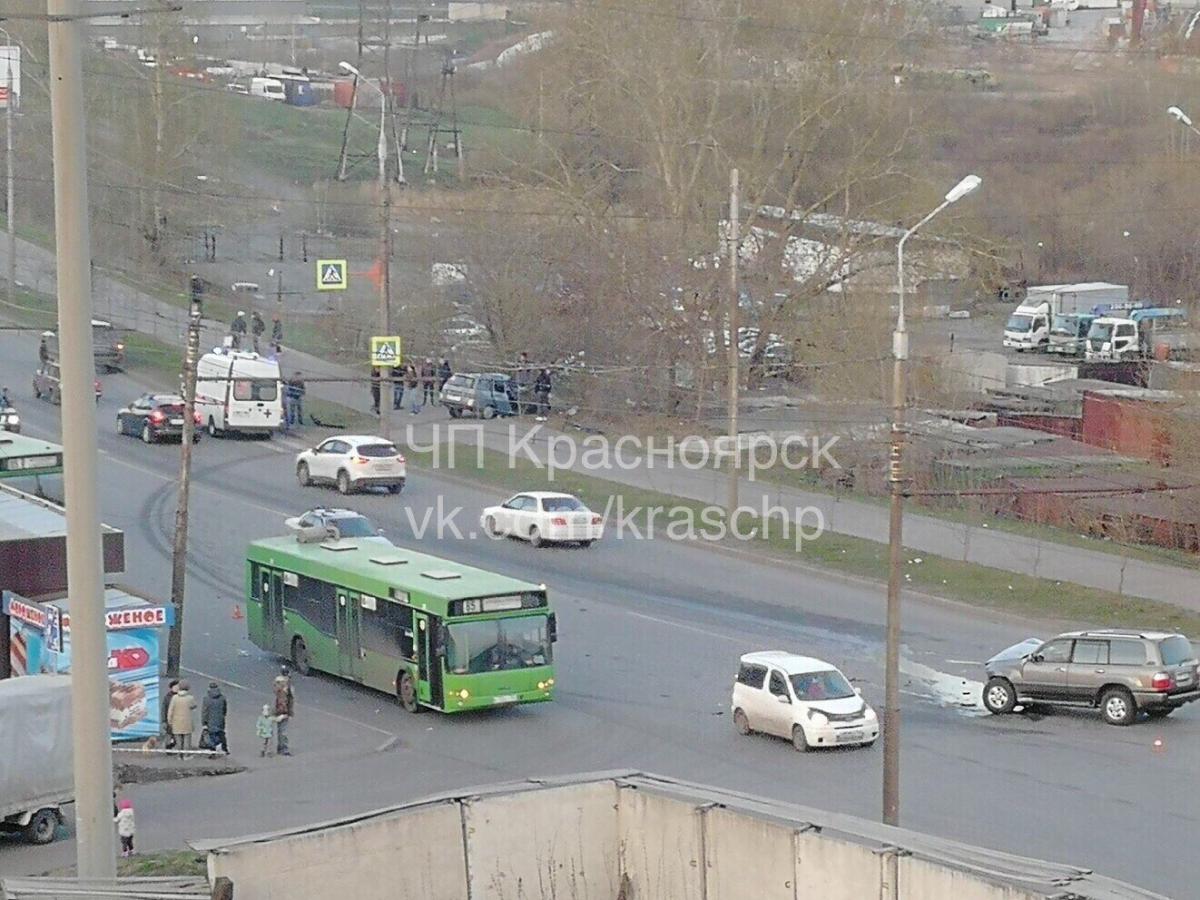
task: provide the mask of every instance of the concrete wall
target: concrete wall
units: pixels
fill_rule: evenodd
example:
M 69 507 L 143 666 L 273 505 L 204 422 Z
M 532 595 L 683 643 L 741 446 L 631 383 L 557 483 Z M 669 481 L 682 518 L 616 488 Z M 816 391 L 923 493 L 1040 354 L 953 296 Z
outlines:
M 942 380 L 944 389 L 966 395 L 978 395 L 990 390 L 999 390 L 1007 385 L 1007 360 L 1003 354 L 977 351 L 964 351 L 951 354 L 943 358 L 941 365 Z
M 327 900 L 338 897 L 359 900 L 393 900 L 404 897 L 419 897 L 423 900 L 462 900 L 467 894 L 461 811 L 458 803 L 448 803 L 419 808 L 397 815 L 303 833 L 285 839 L 241 845 L 208 857 L 209 879 L 224 875 L 233 881 L 237 900 Z
M 528 783 L 428 801 L 343 823 L 209 847 L 209 878 L 230 877 L 237 900 L 378 900 L 419 897 L 423 900 L 909 900 L 1034 900 L 1059 895 L 1079 872 L 956 845 L 950 856 L 923 836 L 840 816 L 838 825 L 815 826 L 796 816 L 796 807 L 656 779 L 614 776 L 551 785 Z M 978 855 L 982 871 L 1011 874 L 978 876 L 956 863 Z M 1042 890 L 1015 886 L 1014 871 L 1031 883 L 1044 882 Z M 888 841 L 894 840 L 912 855 L 896 855 Z
M 1041 386 L 1051 381 L 1073 378 L 1078 376 L 1078 366 L 1066 364 L 1021 364 L 1009 363 L 1007 369 L 1007 383 L 1008 387 L 1019 386 Z

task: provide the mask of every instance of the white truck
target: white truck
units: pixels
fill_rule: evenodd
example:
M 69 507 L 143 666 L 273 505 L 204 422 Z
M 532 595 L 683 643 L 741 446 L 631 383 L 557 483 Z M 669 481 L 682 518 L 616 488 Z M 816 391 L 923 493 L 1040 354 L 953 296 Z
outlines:
M 1114 362 L 1157 357 L 1164 358 L 1175 358 L 1197 347 L 1196 335 L 1191 330 L 1182 311 L 1168 308 L 1136 309 L 1127 315 L 1102 316 L 1092 321 L 1085 343 L 1085 357 L 1087 361 Z
M 70 675 L 31 675 L 0 680 L 0 831 L 17 832 L 34 844 L 44 844 L 53 841 L 63 820 L 62 807 L 74 800 L 74 786 Z
M 202 356 L 198 363 L 195 408 L 210 435 L 214 437 L 230 432 L 271 435 L 282 424 L 282 407 L 280 369 L 276 360 L 262 357 L 257 353 L 220 348 Z
M 1028 288 L 1025 298 L 1009 317 L 1004 329 L 1003 346 L 1019 351 L 1045 349 L 1049 344 L 1053 317 L 1088 312 L 1094 309 L 1115 306 L 1128 303 L 1129 291 L 1127 286 L 1101 282 L 1086 283 L 1036 286 Z

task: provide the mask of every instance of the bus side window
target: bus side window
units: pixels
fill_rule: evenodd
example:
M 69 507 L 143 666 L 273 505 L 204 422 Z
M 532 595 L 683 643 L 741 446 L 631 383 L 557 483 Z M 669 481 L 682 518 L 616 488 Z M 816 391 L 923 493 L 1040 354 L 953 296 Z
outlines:
M 263 576 L 263 571 L 260 565 L 252 562 L 250 579 L 251 599 L 257 601 L 261 601 L 263 597 L 261 589 Z
M 410 624 L 401 628 L 400 633 L 400 653 L 403 658 L 410 661 L 415 659 L 415 645 L 413 629 Z

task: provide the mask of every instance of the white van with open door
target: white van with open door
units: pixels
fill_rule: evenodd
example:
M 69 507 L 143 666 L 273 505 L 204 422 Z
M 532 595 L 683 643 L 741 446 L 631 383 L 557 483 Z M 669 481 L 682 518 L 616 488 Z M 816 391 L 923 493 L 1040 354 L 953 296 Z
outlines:
M 201 356 L 198 364 L 195 408 L 211 437 L 228 432 L 270 434 L 282 424 L 281 380 L 278 363 L 252 352 L 218 348 Z

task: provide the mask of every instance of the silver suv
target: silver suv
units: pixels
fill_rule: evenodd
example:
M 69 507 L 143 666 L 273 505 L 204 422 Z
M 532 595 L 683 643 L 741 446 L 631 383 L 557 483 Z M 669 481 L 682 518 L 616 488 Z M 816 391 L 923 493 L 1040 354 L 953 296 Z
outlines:
M 1047 705 L 1099 708 L 1105 720 L 1112 725 L 1130 725 L 1141 710 L 1152 718 L 1163 718 L 1182 705 L 1200 699 L 1200 671 L 1192 644 L 1183 634 L 1108 629 L 1065 633 L 1045 642 L 1033 638 L 1002 651 L 985 664 L 989 678 L 983 690 L 983 704 L 993 714 L 1011 713 L 1016 706 Z

